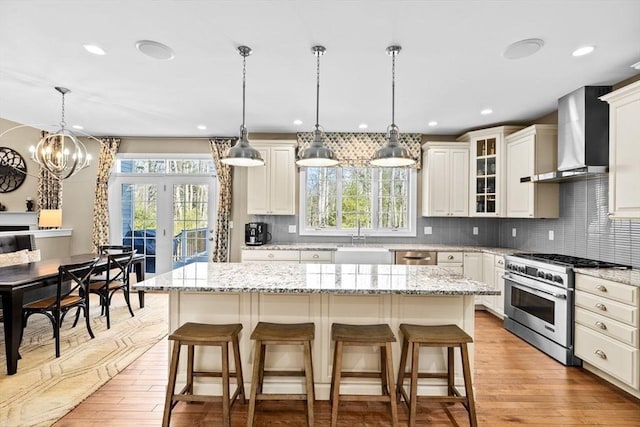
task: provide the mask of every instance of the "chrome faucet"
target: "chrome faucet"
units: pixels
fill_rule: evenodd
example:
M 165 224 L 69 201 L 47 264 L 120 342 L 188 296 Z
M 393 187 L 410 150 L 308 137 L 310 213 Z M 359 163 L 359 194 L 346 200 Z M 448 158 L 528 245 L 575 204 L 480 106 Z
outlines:
M 357 235 L 351 235 L 351 242 L 353 246 L 357 241 L 362 241 L 363 245 L 367 244 L 366 243 L 366 235 L 361 235 L 361 228 L 359 218 L 357 221 Z

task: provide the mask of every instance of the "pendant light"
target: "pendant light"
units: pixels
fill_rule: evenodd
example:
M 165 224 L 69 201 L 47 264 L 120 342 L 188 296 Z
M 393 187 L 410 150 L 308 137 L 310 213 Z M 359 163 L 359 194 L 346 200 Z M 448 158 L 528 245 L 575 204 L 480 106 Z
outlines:
M 55 90 L 59 92 L 62 96 L 62 100 L 60 129 L 42 138 L 35 147 L 31 146 L 29 150 L 31 154 L 31 159 L 50 172 L 55 177 L 60 180 L 68 178 L 74 175 L 80 171 L 90 166 L 92 159 L 85 146 L 74 132 L 65 128 L 66 124 L 65 119 L 65 95 L 71 91 L 63 87 L 55 87 Z
M 240 137 L 234 146 L 229 149 L 221 160 L 221 162 L 232 166 L 249 167 L 264 165 L 264 161 L 261 156 L 259 151 L 252 147 L 247 138 L 247 129 L 245 125 L 245 103 L 246 81 L 246 57 L 252 53 L 251 47 L 243 46 L 238 46 L 238 52 L 243 58 L 243 70 L 242 93 L 242 124 L 240 128 Z
M 317 58 L 316 71 L 317 76 L 316 95 L 316 121 L 315 128 L 313 132 L 313 140 L 310 146 L 299 153 L 299 158 L 296 163 L 300 166 L 312 166 L 321 167 L 334 166 L 339 163 L 335 156 L 334 152 L 329 148 L 324 146 L 325 137 L 324 132 L 319 124 L 319 109 L 320 65 L 320 58 L 326 51 L 325 47 L 317 45 L 312 47 L 312 51 Z
M 402 47 L 393 45 L 388 47 L 386 51 L 392 58 L 392 123 L 388 126 L 386 135 L 387 141 L 381 148 L 376 151 L 370 162 L 373 166 L 390 167 L 400 167 L 409 166 L 415 164 L 415 160 L 410 155 L 407 149 L 401 146 L 399 140 L 400 134 L 399 129 L 395 123 L 395 59 Z

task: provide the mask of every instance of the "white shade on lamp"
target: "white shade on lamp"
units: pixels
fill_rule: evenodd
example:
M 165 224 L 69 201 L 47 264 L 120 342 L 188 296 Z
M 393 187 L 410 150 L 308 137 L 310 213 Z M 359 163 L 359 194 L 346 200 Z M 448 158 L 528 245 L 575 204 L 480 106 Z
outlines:
M 39 228 L 60 228 L 62 225 L 62 209 L 44 209 L 40 211 L 38 224 Z

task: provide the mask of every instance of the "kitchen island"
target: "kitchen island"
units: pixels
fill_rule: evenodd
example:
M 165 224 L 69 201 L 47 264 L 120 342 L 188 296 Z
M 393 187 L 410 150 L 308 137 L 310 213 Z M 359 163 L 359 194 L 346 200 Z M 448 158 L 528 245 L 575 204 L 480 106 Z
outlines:
M 399 323 L 438 324 L 456 324 L 470 335 L 474 335 L 474 296 L 479 295 L 495 295 L 499 293 L 483 283 L 464 278 L 445 268 L 433 266 L 328 264 L 194 263 L 132 285 L 134 290 L 155 291 L 169 291 L 169 330 L 173 331 L 185 322 L 218 323 L 242 323 L 244 327 L 240 342 L 240 348 L 246 389 L 250 388 L 253 354 L 250 333 L 259 321 L 290 323 L 314 322 L 317 329 L 312 351 L 317 399 L 328 399 L 333 355 L 330 331 L 332 322 L 360 324 L 388 323 L 398 338 L 393 349 L 393 357 L 397 374 L 401 338 L 398 334 Z M 295 347 L 279 346 L 268 351 L 266 365 L 290 366 L 294 369 L 302 366 L 302 352 Z M 379 362 L 377 349 L 360 349 L 355 353 L 344 351 L 343 368 L 377 369 Z M 304 384 L 297 378 L 283 378 L 265 384 L 266 392 L 302 392 Z M 445 371 L 445 350 L 425 349 L 421 356 L 421 365 L 433 370 Z M 352 379 L 341 387 L 345 393 L 379 392 L 380 385 L 365 379 Z M 206 367 L 219 366 L 218 349 L 200 348 L 195 361 Z M 426 380 L 420 387 L 420 393 L 442 393 L 444 386 L 435 380 Z M 220 393 L 218 383 L 214 379 L 201 385 L 203 392 Z M 460 363 L 456 354 L 456 383 L 462 385 Z M 206 352 L 213 353 L 212 357 L 200 358 Z M 473 351 L 471 346 L 470 352 L 473 367 Z

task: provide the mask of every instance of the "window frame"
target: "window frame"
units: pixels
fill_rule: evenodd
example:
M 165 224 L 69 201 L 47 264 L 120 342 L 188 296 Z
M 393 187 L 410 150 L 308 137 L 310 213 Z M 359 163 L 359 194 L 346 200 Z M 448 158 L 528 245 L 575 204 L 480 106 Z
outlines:
M 409 177 L 407 185 L 408 200 L 407 207 L 407 228 L 398 229 L 396 230 L 390 229 L 360 228 L 360 235 L 365 235 L 368 237 L 417 237 L 417 170 L 412 168 L 406 168 L 409 172 Z M 355 229 L 311 228 L 306 226 L 306 219 L 307 215 L 306 206 L 306 173 L 307 167 L 300 167 L 299 174 L 299 222 L 298 227 L 300 236 L 332 236 L 336 237 L 341 236 L 349 237 L 356 234 Z M 379 179 L 377 178 L 372 181 L 371 203 L 372 225 L 377 222 L 379 213 L 377 202 L 379 186 Z M 336 190 L 341 196 L 342 192 L 342 180 L 339 178 Z M 337 202 L 336 211 L 336 215 L 342 215 L 342 204 Z M 373 173 L 377 174 L 379 168 L 372 168 Z

